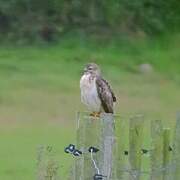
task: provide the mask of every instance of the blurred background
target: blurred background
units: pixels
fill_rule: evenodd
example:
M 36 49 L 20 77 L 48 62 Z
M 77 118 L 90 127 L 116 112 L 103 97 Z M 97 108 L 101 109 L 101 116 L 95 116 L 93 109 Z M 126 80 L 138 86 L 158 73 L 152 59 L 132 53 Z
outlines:
M 93 0 L 89 1 L 79 0 L 0 0 L 0 125 L 0 140 L 1 144 L 0 153 L 0 179 L 7 180 L 31 180 L 36 178 L 36 151 L 39 144 L 52 145 L 56 151 L 56 155 L 59 162 L 59 174 L 63 179 L 67 179 L 73 159 L 63 153 L 64 147 L 70 143 L 75 143 L 76 123 L 76 112 L 87 110 L 80 102 L 79 80 L 84 66 L 87 62 L 96 62 L 102 69 L 103 75 L 111 84 L 117 97 L 116 113 L 120 114 L 127 118 L 131 115 L 141 113 L 145 115 L 146 122 L 153 119 L 162 119 L 165 126 L 174 128 L 176 113 L 180 108 L 180 0 L 136 0 L 132 1 L 118 0 Z

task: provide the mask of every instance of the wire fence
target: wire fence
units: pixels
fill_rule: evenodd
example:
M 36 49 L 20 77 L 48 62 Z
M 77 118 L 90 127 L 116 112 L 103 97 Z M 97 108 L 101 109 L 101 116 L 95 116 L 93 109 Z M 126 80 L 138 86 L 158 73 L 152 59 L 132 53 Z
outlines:
M 132 177 L 130 178 L 136 180 L 137 178 L 145 175 L 149 177 L 149 178 L 153 176 L 155 178 L 157 176 L 163 176 L 163 174 L 169 175 L 169 180 L 173 178 L 173 175 L 176 171 L 177 167 L 179 167 L 180 165 L 180 155 L 177 159 L 171 160 L 172 161 L 168 164 L 164 166 L 159 167 L 153 167 L 152 169 L 148 170 L 139 170 L 128 168 L 118 169 L 118 171 L 120 171 L 125 174 L 127 174 Z M 93 153 L 91 151 L 91 156 L 92 166 L 94 167 L 95 171 L 96 172 L 94 173 L 101 174 L 96 162 L 95 161 L 93 157 Z M 102 179 L 106 179 L 106 177 L 107 176 L 103 175 Z M 89 178 L 87 179 L 93 179 L 91 178 L 93 177 Z M 115 180 L 119 180 L 121 179 L 117 179 Z M 171 174 L 171 178 L 170 176 Z M 125 180 L 124 178 L 123 180 Z
M 109 143 L 109 139 L 113 139 L 115 137 L 113 124 L 110 120 L 114 117 L 102 116 L 101 123 L 89 118 L 85 113 L 78 117 L 77 126 L 77 146 L 70 144 L 65 150 L 66 153 L 70 153 L 74 156 L 81 156 L 76 158 L 74 176 L 73 180 L 141 180 L 180 180 L 180 115 L 177 119 L 176 129 L 174 138 L 172 143 L 170 136 L 170 128 L 163 128 L 161 120 L 151 121 L 151 131 L 150 135 L 151 144 L 144 148 L 144 143 L 142 139 L 144 135 L 142 130 L 144 121 L 141 115 L 134 118 L 130 119 L 129 123 L 125 124 L 126 121 L 118 121 L 122 124 L 119 124 L 121 128 L 118 131 L 117 137 L 113 143 Z M 125 127 L 130 130 L 128 138 L 125 138 Z M 116 119 L 119 119 L 117 115 Z M 81 118 L 84 121 L 80 121 Z M 101 132 L 100 134 L 96 132 Z

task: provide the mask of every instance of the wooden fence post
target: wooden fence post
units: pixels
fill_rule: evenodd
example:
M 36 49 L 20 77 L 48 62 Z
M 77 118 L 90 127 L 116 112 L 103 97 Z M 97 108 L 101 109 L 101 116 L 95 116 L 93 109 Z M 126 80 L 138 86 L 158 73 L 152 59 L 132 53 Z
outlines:
M 127 162 L 126 159 L 127 159 L 125 155 L 125 150 L 129 149 L 125 146 L 128 144 L 128 130 L 129 126 L 128 125 L 129 121 L 119 116 L 116 116 L 116 126 L 115 130 L 116 134 L 116 156 L 117 158 L 115 162 L 116 166 L 116 176 L 117 180 L 124 180 L 126 178 L 125 175 L 124 171 L 127 166 Z
M 129 136 L 129 159 L 131 170 L 130 175 L 130 179 L 135 180 L 136 180 L 140 179 L 140 175 L 139 171 L 141 170 L 141 153 L 143 133 L 143 123 L 144 119 L 143 116 L 138 115 L 130 119 Z
M 118 150 L 118 154 L 114 153 L 115 147 L 115 126 L 114 117 L 112 114 L 102 113 L 99 118 L 90 117 L 88 113 L 79 113 L 78 117 L 77 134 L 77 149 L 82 151 L 83 153 L 81 156 L 75 157 L 75 164 L 73 180 L 92 180 L 94 175 L 99 173 L 106 177 L 105 180 L 122 180 L 120 179 L 141 180 L 141 164 L 142 152 L 143 130 L 144 120 L 143 116 L 138 115 L 131 118 L 129 122 L 122 120 L 116 116 L 116 133 L 118 142 L 117 144 Z M 170 141 L 170 128 L 162 128 L 162 124 L 161 120 L 151 121 L 151 140 L 150 157 L 151 162 L 150 177 L 151 180 L 171 180 L 171 169 L 165 168 L 170 164 L 171 158 L 169 149 Z M 180 156 L 180 112 L 178 115 L 175 136 L 175 145 L 173 149 L 174 153 L 174 161 L 176 161 L 176 165 L 175 172 L 173 176 L 175 180 L 180 179 L 180 164 L 179 160 Z M 93 160 L 91 155 L 88 151 L 89 147 L 93 147 L 99 148 L 99 152 L 93 154 Z M 129 174 L 129 179 L 125 173 L 127 164 L 126 164 L 128 155 L 129 156 L 129 160 L 130 170 L 126 169 Z M 128 140 L 129 136 L 129 153 L 125 158 L 124 153 Z M 128 127 L 129 124 L 129 133 L 124 132 Z
M 165 168 L 163 172 L 163 180 L 170 180 L 170 166 L 169 168 L 170 162 L 170 153 L 169 149 L 170 145 L 170 129 L 168 128 L 164 128 L 163 131 L 163 167 Z
M 175 139 L 173 151 L 174 152 L 173 155 L 173 161 L 175 170 L 174 173 L 174 180 L 179 180 L 180 178 L 180 112 L 178 112 L 177 115 L 176 127 L 175 134 Z
M 90 153 L 88 152 L 88 148 L 92 146 L 99 148 L 100 146 L 99 147 L 100 136 L 99 138 L 100 130 L 100 122 L 99 118 L 94 118 L 88 115 L 90 114 L 87 113 L 79 113 L 78 117 L 77 130 L 77 148 L 83 152 L 83 155 L 76 158 L 75 167 L 75 180 L 77 180 L 92 179 L 94 174 L 96 173 L 96 171 L 93 166 Z M 95 160 L 97 161 L 97 157 L 99 156 L 95 156 Z
M 95 169 L 94 164 L 91 157 L 91 153 L 88 152 L 89 147 L 93 146 L 94 147 L 98 148 L 100 151 L 94 154 L 93 153 L 93 158 L 95 161 L 97 166 L 98 166 L 101 175 L 107 176 L 106 180 L 112 180 L 113 157 L 114 133 L 114 119 L 112 114 L 107 114 L 105 113 L 101 114 L 100 118 L 96 118 L 92 117 L 87 113 L 80 113 L 78 117 L 77 139 L 77 147 L 83 152 L 83 156 L 77 157 L 75 164 L 75 180 L 89 180 L 93 179 L 93 176 L 98 173 L 96 167 Z
M 163 174 L 161 170 L 163 166 L 163 139 L 162 122 L 159 120 L 155 120 L 157 121 L 152 121 L 151 126 L 151 136 L 152 142 L 151 159 L 151 180 L 162 180 L 163 176 L 161 175 Z
M 107 176 L 106 180 L 113 180 L 114 176 L 113 178 L 114 159 L 114 149 L 115 139 L 114 134 L 115 126 L 113 114 L 102 113 L 100 118 L 101 122 L 101 130 L 100 151 L 101 149 L 99 162 L 101 174 Z

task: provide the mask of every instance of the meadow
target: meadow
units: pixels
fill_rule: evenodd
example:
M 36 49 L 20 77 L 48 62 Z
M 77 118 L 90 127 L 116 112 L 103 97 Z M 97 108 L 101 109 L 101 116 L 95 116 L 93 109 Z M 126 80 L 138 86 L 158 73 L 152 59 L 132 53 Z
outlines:
M 73 158 L 64 153 L 64 147 L 70 143 L 75 143 L 76 123 L 76 113 L 87 109 L 80 103 L 79 81 L 83 67 L 88 62 L 96 62 L 101 66 L 103 75 L 106 79 L 110 81 L 118 100 L 116 107 L 116 113 L 121 114 L 122 117 L 129 118 L 132 114 L 141 113 L 145 115 L 146 122 L 145 131 L 149 130 L 149 121 L 153 119 L 162 119 L 165 127 L 169 127 L 173 128 L 175 124 L 176 113 L 180 107 L 180 35 L 177 34 L 169 37 L 163 37 L 151 39 L 125 38 L 119 38 L 111 40 L 106 39 L 86 38 L 70 36 L 63 38 L 59 43 L 28 46 L 17 45 L 17 46 L 4 45 L 0 47 L 0 140 L 1 144 L 0 153 L 0 179 L 7 180 L 31 180 L 36 178 L 36 159 L 37 147 L 40 145 L 52 145 L 59 164 L 59 174 L 63 179 L 67 179 Z M 139 71 L 139 65 L 145 63 L 150 63 L 153 68 L 153 72 L 145 74 Z

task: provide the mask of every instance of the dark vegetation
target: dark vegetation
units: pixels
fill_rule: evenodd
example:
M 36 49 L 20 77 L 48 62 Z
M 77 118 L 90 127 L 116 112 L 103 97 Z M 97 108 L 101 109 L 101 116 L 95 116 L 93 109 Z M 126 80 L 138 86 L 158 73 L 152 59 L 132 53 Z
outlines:
M 85 33 L 102 33 L 110 35 L 113 33 L 127 34 L 154 35 L 164 32 L 177 30 L 179 28 L 180 12 L 180 1 L 176 0 L 136 0 L 132 1 L 118 0 L 93 0 L 89 1 L 83 0 L 14 0 L 0 0 L 0 29 L 1 39 L 6 40 L 26 40 L 31 41 L 43 39 L 48 42 L 62 37 L 67 32 L 77 29 Z

